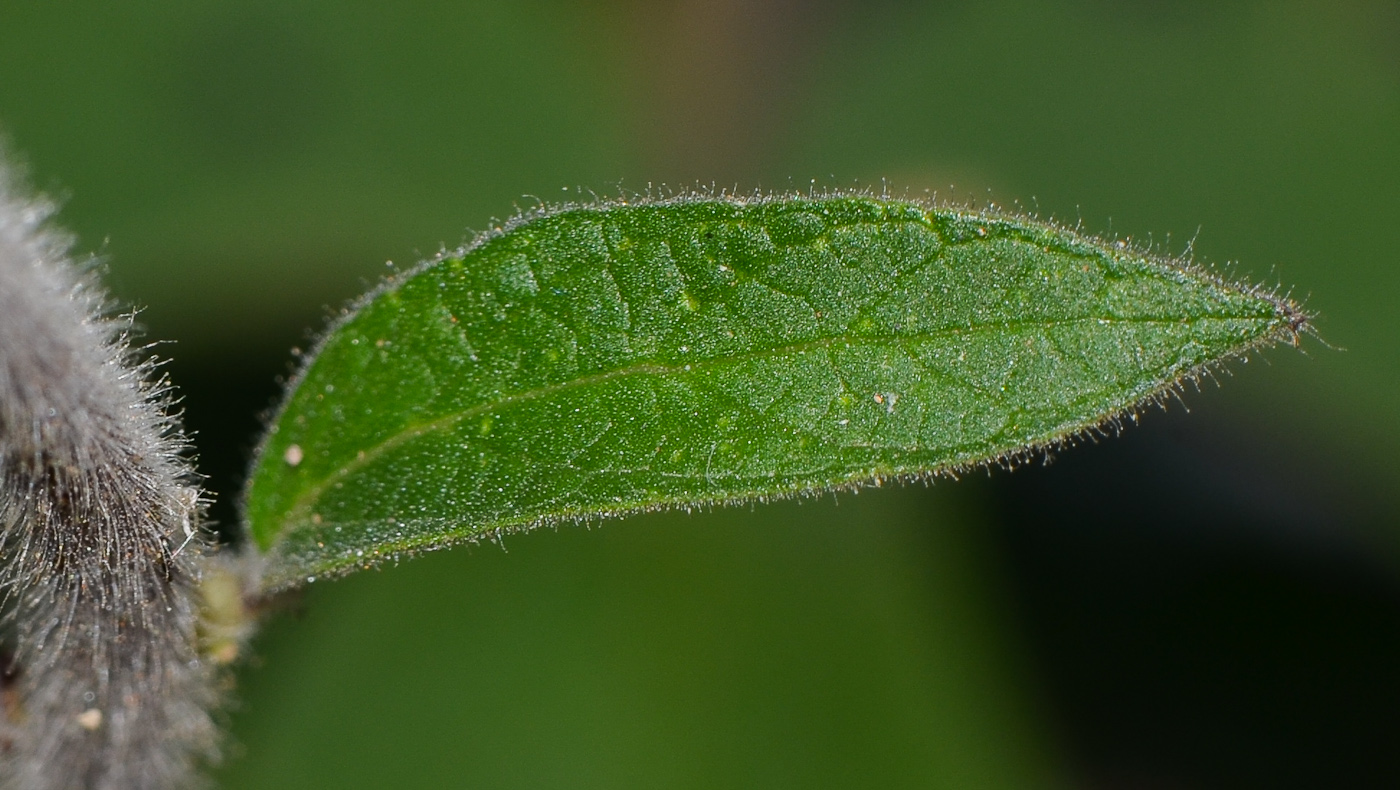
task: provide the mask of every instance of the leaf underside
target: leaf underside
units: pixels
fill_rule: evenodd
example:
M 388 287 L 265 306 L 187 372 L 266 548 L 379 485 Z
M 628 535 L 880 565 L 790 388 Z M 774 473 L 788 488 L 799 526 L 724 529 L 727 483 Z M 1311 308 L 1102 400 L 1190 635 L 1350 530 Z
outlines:
M 301 373 L 260 451 L 245 499 L 247 527 L 268 560 L 265 585 L 276 590 L 406 553 L 541 525 L 664 507 L 724 503 L 934 474 L 1014 458 L 1074 436 L 1134 409 L 1217 361 L 1296 334 L 1306 319 L 1294 303 L 1184 265 L 1034 220 L 864 196 L 683 199 L 635 205 L 615 204 L 539 211 L 387 283 L 345 314 Z

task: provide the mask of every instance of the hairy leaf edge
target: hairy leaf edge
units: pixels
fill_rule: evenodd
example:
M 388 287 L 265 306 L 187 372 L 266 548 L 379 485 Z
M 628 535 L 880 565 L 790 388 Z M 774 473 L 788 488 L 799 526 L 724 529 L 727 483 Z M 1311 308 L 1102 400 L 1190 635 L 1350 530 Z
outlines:
M 301 353 L 279 403 L 264 415 L 265 430 L 250 461 L 247 485 L 240 498 L 246 554 L 262 568 L 260 587 L 265 596 L 285 591 L 317 578 L 326 579 L 462 544 L 472 545 L 539 528 L 590 523 L 637 514 L 678 509 L 690 510 L 845 493 L 892 484 L 926 483 L 989 468 L 1014 469 L 1036 458 L 1046 458 L 1062 448 L 1122 433 L 1125 418 L 1135 424 L 1145 407 L 1165 407 L 1171 399 L 1179 400 L 1186 384 L 1196 385 L 1237 359 L 1247 359 L 1250 353 L 1284 343 L 1297 347 L 1303 334 L 1316 335 L 1313 313 L 1276 288 L 1233 281 L 1194 260 L 1167 256 L 1129 239 L 1108 239 L 1033 216 L 1012 212 L 995 205 L 981 207 L 894 196 L 886 190 L 830 190 L 805 193 L 755 193 L 744 195 L 721 190 L 699 190 L 663 195 L 646 194 L 553 204 L 540 203 L 473 235 L 456 249 L 445 249 L 412 267 L 387 275 L 374 287 L 333 314 L 309 351 Z M 1168 273 L 1187 276 L 1273 303 L 1276 311 L 1276 327 L 1224 356 L 1178 371 L 1174 379 L 1143 392 L 1130 406 L 1088 423 L 1064 426 L 1063 433 L 1045 441 L 1009 448 L 992 456 L 953 462 L 933 469 L 884 472 L 874 469 L 812 487 L 744 492 L 726 497 L 665 499 L 623 504 L 613 508 L 505 522 L 483 529 L 462 525 L 462 533 L 382 543 L 373 557 L 347 557 L 310 575 L 278 567 L 278 540 L 260 552 L 246 516 L 253 478 L 281 418 L 321 351 L 360 310 L 409 280 L 447 260 L 465 257 L 484 245 L 531 222 L 575 211 L 603 211 L 621 207 L 677 205 L 721 201 L 740 207 L 792 201 L 812 202 L 846 198 L 861 198 L 916 207 L 926 212 L 952 212 L 961 219 L 1011 223 L 1056 234 L 1069 234 L 1104 251 L 1136 257 Z

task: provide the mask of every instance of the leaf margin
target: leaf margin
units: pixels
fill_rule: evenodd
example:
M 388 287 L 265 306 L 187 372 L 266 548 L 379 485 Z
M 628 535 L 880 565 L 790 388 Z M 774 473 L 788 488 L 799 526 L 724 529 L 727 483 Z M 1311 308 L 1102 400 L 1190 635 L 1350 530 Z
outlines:
M 634 195 L 550 204 L 543 201 L 502 221 L 493 219 L 487 230 L 477 232 L 455 249 L 444 249 L 409 268 L 387 274 L 373 288 L 346 304 L 330 319 L 308 351 L 297 353 L 296 372 L 288 380 L 279 403 L 265 415 L 266 428 L 253 454 L 245 487 L 240 496 L 241 525 L 247 545 L 263 556 L 263 593 L 277 593 L 322 579 L 333 578 L 440 549 L 485 541 L 498 542 L 506 535 L 575 523 L 589 524 L 636 514 L 677 509 L 702 509 L 851 492 L 890 484 L 928 483 L 985 468 L 1012 469 L 1086 440 L 1118 434 L 1147 408 L 1166 408 L 1170 400 L 1180 400 L 1186 384 L 1197 386 L 1238 359 L 1283 343 L 1298 347 L 1302 334 L 1317 336 L 1313 314 L 1277 288 L 1242 283 L 1190 258 L 1169 256 L 1131 239 L 1110 239 L 1034 216 L 1017 213 L 996 205 L 951 204 L 928 199 L 891 196 L 888 190 L 813 190 L 806 193 L 756 191 L 750 194 L 699 189 L 675 193 Z M 437 537 L 382 541 L 379 552 L 309 574 L 278 568 L 276 550 L 288 530 L 284 528 L 263 546 L 247 516 L 254 492 L 255 477 L 277 435 L 276 428 L 322 352 L 361 311 L 414 278 L 445 262 L 466 257 L 485 245 L 533 222 L 577 211 L 600 212 L 623 207 L 658 207 L 719 201 L 742 207 L 797 201 L 824 201 L 849 198 L 914 207 L 927 214 L 942 214 L 973 225 L 998 225 L 1047 234 L 1061 242 L 1071 238 L 1092 254 L 1150 264 L 1163 272 L 1273 303 L 1276 321 L 1271 330 L 1220 356 L 1179 371 L 1175 378 L 1147 389 L 1129 405 L 1049 438 L 992 455 L 911 472 L 872 468 L 820 486 L 747 492 L 717 497 L 662 499 L 605 510 L 560 511 L 546 516 L 505 523 L 466 534 L 436 533 Z

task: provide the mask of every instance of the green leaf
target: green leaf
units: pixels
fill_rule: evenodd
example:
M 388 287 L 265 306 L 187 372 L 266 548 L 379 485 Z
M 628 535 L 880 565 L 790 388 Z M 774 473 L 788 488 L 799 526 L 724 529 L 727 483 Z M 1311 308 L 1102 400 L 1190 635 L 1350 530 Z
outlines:
M 1277 340 L 1294 340 L 1307 321 L 1296 304 L 1180 264 L 1029 219 L 860 196 L 743 200 L 694 197 L 635 205 L 616 204 L 536 212 L 388 283 L 347 312 L 304 368 L 259 454 L 245 500 L 248 528 L 268 560 L 265 586 L 275 589 L 373 564 L 388 557 L 535 526 L 659 508 L 735 502 L 927 475 L 1023 456 L 1128 413 L 1220 360 Z

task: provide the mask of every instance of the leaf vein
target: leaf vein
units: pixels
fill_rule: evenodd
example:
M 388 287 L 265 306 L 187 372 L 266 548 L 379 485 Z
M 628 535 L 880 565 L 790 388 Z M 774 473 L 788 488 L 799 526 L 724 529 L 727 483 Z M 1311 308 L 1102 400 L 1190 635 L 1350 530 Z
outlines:
M 901 345 L 964 333 L 1029 329 L 1049 329 L 1086 323 L 1146 325 L 1194 325 L 1205 321 L 1266 320 L 1286 325 L 1286 320 L 1276 316 L 1268 319 L 1257 315 L 1215 315 L 1197 318 L 1165 317 L 1106 318 L 1093 316 L 1045 320 L 988 322 L 983 324 L 965 324 L 894 336 L 839 334 L 785 345 L 681 364 L 665 364 L 653 361 L 644 361 L 519 392 L 504 394 L 497 398 L 414 425 L 406 426 L 371 448 L 365 449 L 303 492 L 285 512 L 287 521 L 302 518 L 333 484 L 406 442 L 429 433 L 448 430 L 461 422 L 500 408 L 602 383 L 616 379 L 638 376 L 694 375 L 715 368 L 748 361 L 813 351 L 825 353 L 834 373 L 840 377 L 838 367 L 828 354 L 836 344 Z M 928 366 L 911 355 L 918 365 L 927 370 Z M 850 389 L 843 379 L 842 386 Z

